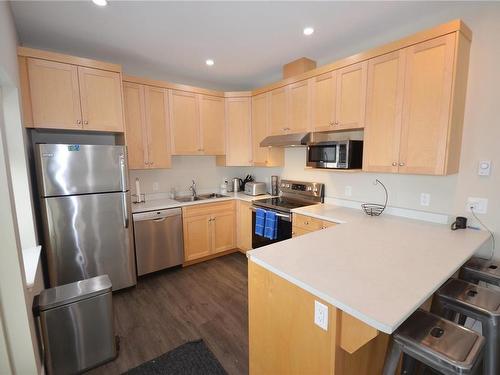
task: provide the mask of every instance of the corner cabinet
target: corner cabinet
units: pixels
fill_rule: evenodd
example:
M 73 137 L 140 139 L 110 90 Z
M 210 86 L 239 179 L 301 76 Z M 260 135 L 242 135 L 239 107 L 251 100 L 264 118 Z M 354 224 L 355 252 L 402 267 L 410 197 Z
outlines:
M 204 258 L 210 257 L 236 248 L 236 225 L 235 202 L 231 200 L 217 203 L 200 204 L 183 207 L 183 228 L 184 246 L 185 262 L 189 262 Z
M 172 133 L 172 153 L 175 155 L 223 155 L 225 152 L 225 142 L 224 127 L 225 121 L 224 98 L 177 90 L 169 90 L 170 118 Z
M 363 171 L 437 175 L 446 175 L 458 172 L 462 133 L 470 41 L 458 32 L 439 37 L 369 60 L 367 118 L 365 130 Z
M 104 70 L 44 59 L 20 56 L 19 61 L 22 86 L 24 121 L 26 127 L 51 129 L 123 132 L 123 113 L 121 83 L 121 76 L 120 72 Z
M 225 156 L 216 157 L 217 165 L 228 166 L 252 166 L 252 149 L 251 126 L 251 97 L 234 97 L 234 98 L 225 98 L 226 127 L 225 133 L 226 141 L 226 151 Z
M 165 89 L 127 82 L 123 83 L 125 115 L 125 134 L 128 152 L 129 169 L 170 168 L 171 164 L 170 141 L 170 132 L 168 120 L 168 102 L 167 93 Z

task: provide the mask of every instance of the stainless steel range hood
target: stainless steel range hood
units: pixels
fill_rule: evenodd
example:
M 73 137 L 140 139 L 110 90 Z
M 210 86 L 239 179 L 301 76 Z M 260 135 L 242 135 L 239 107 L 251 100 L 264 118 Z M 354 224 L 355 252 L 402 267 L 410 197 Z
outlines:
M 270 147 L 268 146 L 277 147 L 287 147 L 302 146 L 306 146 L 309 139 L 311 133 L 298 133 L 294 134 L 290 134 L 270 136 L 266 137 L 260 144 L 261 147 Z

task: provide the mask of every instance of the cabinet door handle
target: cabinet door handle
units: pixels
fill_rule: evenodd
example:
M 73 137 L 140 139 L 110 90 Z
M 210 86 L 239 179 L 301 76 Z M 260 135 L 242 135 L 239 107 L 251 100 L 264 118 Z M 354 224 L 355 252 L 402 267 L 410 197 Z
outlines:
M 81 120 L 78 120 L 75 122 L 79 125 L 81 125 Z
M 396 166 L 399 164 L 397 162 L 393 162 L 392 165 L 392 166 Z
M 86 119 L 84 122 L 84 125 L 88 125 L 88 121 Z
M 403 166 L 406 164 L 404 162 L 400 162 L 399 165 L 399 166 Z

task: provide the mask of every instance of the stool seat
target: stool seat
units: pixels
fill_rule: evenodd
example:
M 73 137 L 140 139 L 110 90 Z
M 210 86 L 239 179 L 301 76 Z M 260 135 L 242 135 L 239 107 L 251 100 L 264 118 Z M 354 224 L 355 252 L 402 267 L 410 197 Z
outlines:
M 484 338 L 477 333 L 467 328 L 458 325 L 429 312 L 419 309 L 406 320 L 394 333 L 392 347 L 384 368 L 384 375 L 391 375 L 395 373 L 401 352 L 444 374 L 474 374 L 480 365 L 484 343 Z
M 500 263 L 491 260 L 487 260 L 475 257 L 473 257 L 461 268 L 460 275 L 461 279 L 476 283 L 480 281 L 495 285 L 500 286 Z
M 473 310 L 475 314 L 480 314 L 486 317 L 496 317 L 500 316 L 500 293 L 497 291 L 476 285 L 463 280 L 455 279 L 450 279 L 435 293 L 446 305 L 446 302 L 454 304 L 454 310 L 461 308 L 466 310 L 469 312 Z M 465 314 L 469 316 L 469 313 Z

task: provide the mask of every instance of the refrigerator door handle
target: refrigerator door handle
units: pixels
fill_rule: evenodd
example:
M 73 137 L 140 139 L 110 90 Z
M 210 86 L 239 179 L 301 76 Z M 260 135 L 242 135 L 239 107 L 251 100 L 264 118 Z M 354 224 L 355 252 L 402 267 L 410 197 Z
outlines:
M 121 181 L 122 191 L 126 191 L 128 190 L 127 173 L 125 158 L 125 155 L 121 153 L 119 161 L 120 167 L 120 171 Z
M 123 218 L 123 222 L 124 228 L 128 228 L 129 227 L 129 223 L 128 204 L 128 193 L 122 193 L 122 200 Z

